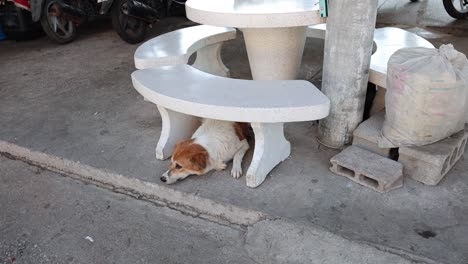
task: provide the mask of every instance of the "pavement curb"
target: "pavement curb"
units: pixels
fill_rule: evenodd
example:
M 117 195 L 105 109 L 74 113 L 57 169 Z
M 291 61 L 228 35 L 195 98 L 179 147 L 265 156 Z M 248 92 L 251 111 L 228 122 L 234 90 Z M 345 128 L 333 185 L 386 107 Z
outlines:
M 256 211 L 241 208 L 231 205 L 218 203 L 206 198 L 179 191 L 163 186 L 133 178 L 128 177 L 102 169 L 95 168 L 81 163 L 77 161 L 68 160 L 57 156 L 35 151 L 7 142 L 0 140 L 0 153 L 6 154 L 36 166 L 43 167 L 49 170 L 70 176 L 73 178 L 86 181 L 111 190 L 128 194 L 140 199 L 150 200 L 158 204 L 164 205 L 188 214 L 194 215 L 214 221 L 243 226 L 251 225 L 266 218 L 266 215 Z
M 138 199 L 147 200 L 159 205 L 168 207 L 186 214 L 233 227 L 234 226 L 240 227 L 246 231 L 250 254 L 257 257 L 260 262 L 265 261 L 275 263 L 292 257 L 294 253 L 312 257 L 317 253 L 318 259 L 323 259 L 330 254 L 336 254 L 336 260 L 341 259 L 342 263 L 375 263 L 380 260 L 389 260 L 393 263 L 417 263 L 434 264 L 439 262 L 401 250 L 347 238 L 312 225 L 304 226 L 285 219 L 270 217 L 261 212 L 242 208 L 227 204 L 219 203 L 212 200 L 176 190 L 153 183 L 131 178 L 115 173 L 56 156 L 33 150 L 0 140 L 0 154 L 12 159 L 17 159 L 32 165 L 40 167 L 114 191 L 132 196 Z M 293 248 L 289 251 L 278 248 L 276 253 L 269 256 L 265 252 L 270 251 L 263 247 L 269 245 L 281 245 L 286 241 L 292 242 Z M 362 253 L 367 254 L 364 262 L 356 262 L 358 255 L 347 253 L 338 253 L 350 246 Z M 321 252 L 304 248 L 309 244 L 314 247 L 321 248 Z M 259 242 L 259 237 L 269 243 L 265 244 Z M 286 234 L 282 231 L 287 230 L 291 231 Z M 328 241 L 316 242 L 324 239 Z

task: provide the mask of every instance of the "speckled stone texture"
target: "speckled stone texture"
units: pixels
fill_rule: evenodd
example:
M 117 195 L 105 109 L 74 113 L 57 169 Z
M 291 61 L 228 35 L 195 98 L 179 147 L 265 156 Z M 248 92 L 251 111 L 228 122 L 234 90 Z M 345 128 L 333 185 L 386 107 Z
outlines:
M 399 147 L 399 160 L 404 166 L 404 175 L 412 178 L 427 185 L 437 185 L 464 154 L 466 145 L 468 140 L 468 135 L 466 129 L 448 138 L 433 144 L 417 147 Z
M 402 164 L 355 146 L 351 146 L 332 158 L 331 159 L 332 167 L 329 169 L 334 173 L 346 177 L 357 183 L 382 193 L 391 191 L 403 187 L 403 166 Z

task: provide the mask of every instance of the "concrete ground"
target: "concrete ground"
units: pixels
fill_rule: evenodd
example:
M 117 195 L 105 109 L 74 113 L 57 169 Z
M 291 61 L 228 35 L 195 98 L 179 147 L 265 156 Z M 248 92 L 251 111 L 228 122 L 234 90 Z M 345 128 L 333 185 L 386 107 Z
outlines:
M 0 197 L 1 201 L 0 206 L 0 263 L 178 263 L 254 263 L 248 256 L 243 246 L 245 232 L 189 216 L 165 207 L 157 207 L 152 204 L 103 190 L 94 186 L 64 177 L 36 167 L 28 166 L 21 162 L 0 157 Z
M 40 168 L 28 165 L 20 161 L 0 157 L 0 200 L 0 263 L 10 264 L 33 263 L 178 263 L 305 263 L 339 263 L 343 264 L 362 263 L 395 263 L 406 264 L 415 263 L 395 254 L 384 252 L 370 246 L 351 241 L 324 231 L 304 226 L 293 225 L 279 219 L 265 219 L 249 226 L 224 225 L 163 206 L 101 189 Z
M 467 21 L 454 19 L 447 14 L 444 9 L 442 0 L 417 0 L 416 2 L 412 2 L 409 0 L 379 0 L 378 19 L 378 23 L 423 27 L 453 31 L 458 30 L 464 30 L 468 29 L 468 25 Z
M 78 40 L 67 46 L 55 46 L 45 38 L 19 43 L 8 41 L 0 42 L 0 128 L 0 152 L 6 152 L 73 177 L 92 182 L 110 189 L 124 188 L 127 181 L 133 184 L 124 191 L 138 197 L 144 193 L 151 193 L 151 199 L 188 208 L 221 218 L 213 221 L 243 226 L 262 223 L 263 215 L 306 227 L 323 229 L 347 238 L 408 259 L 429 263 L 468 263 L 468 158 L 464 157 L 437 187 L 425 186 L 407 178 L 404 188 L 388 194 L 379 194 L 328 172 L 329 160 L 337 151 L 322 147 L 315 141 L 316 127 L 314 123 L 287 124 L 286 135 L 293 145 L 291 157 L 276 168 L 259 188 L 251 189 L 245 186 L 245 177 L 238 180 L 232 179 L 227 171 L 189 179 L 173 186 L 164 186 L 157 180 L 169 163 L 154 160 L 154 148 L 160 132 L 160 118 L 154 105 L 143 101 L 140 95 L 132 88 L 129 74 L 134 70 L 132 58 L 136 46 L 127 45 L 119 39 L 107 23 L 95 23 L 93 29 L 84 30 Z M 437 24 L 424 27 L 429 19 L 426 10 L 433 10 L 435 2 L 403 3 L 388 0 L 382 2 L 379 15 L 379 26 L 397 25 L 426 37 L 437 46 L 443 43 L 453 43 L 458 50 L 468 54 L 468 39 L 460 29 L 468 26 L 466 21 L 453 23 L 438 10 L 437 14 L 442 17 Z M 250 78 L 250 73 L 245 48 L 240 37 L 224 45 L 223 58 L 235 78 Z M 323 41 L 308 39 L 301 71 L 301 78 L 320 84 Z M 155 29 L 153 35 L 172 30 L 187 22 L 180 19 L 170 19 Z M 403 19 L 417 15 L 419 19 L 410 22 Z M 287 244 L 275 243 L 278 252 Z M 257 254 L 269 252 L 258 246 Z M 267 228 L 259 233 L 270 234 Z M 250 153 L 244 165 L 249 163 Z

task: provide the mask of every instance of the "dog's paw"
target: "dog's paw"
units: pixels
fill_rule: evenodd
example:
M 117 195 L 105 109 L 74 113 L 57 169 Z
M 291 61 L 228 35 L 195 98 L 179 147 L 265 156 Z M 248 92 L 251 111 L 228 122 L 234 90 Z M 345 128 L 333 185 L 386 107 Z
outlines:
M 220 163 L 216 168 L 217 171 L 221 171 L 226 169 L 227 168 L 227 164 L 225 163 Z
M 231 171 L 232 178 L 233 176 L 235 179 L 239 179 L 242 175 L 242 168 L 240 167 L 233 166 L 232 170 Z

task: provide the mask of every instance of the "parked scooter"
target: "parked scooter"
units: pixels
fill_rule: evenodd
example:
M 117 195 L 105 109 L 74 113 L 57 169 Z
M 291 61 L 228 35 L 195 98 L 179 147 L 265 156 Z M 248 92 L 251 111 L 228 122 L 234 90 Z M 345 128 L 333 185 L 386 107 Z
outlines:
M 468 17 L 468 0 L 443 0 L 443 3 L 446 10 L 448 14 L 454 18 L 459 19 L 464 19 Z
M 149 27 L 160 19 L 169 15 L 174 11 L 179 11 L 184 8 L 185 0 L 28 0 L 6 0 L 13 2 L 17 7 L 31 12 L 33 22 L 40 22 L 42 28 L 49 38 L 58 43 L 64 44 L 73 41 L 77 36 L 77 27 L 99 16 L 110 15 L 112 19 L 112 23 L 114 28 L 120 37 L 127 42 L 133 44 L 138 43 L 144 40 Z
M 0 23 L 5 34 L 8 39 L 22 40 L 26 40 L 35 38 L 39 36 L 43 35 L 43 31 L 40 24 L 41 23 L 33 22 L 31 18 L 31 8 L 28 0 L 0 0 Z
M 111 12 L 113 27 L 122 39 L 131 44 L 135 44 L 144 40 L 146 35 L 147 29 L 164 17 L 183 13 L 185 16 L 185 4 L 186 0 L 117 0 L 113 3 L 114 0 L 102 0 L 103 4 L 112 5 Z

